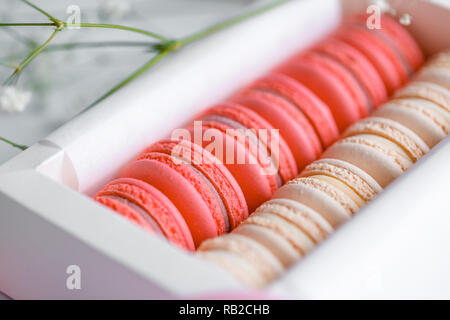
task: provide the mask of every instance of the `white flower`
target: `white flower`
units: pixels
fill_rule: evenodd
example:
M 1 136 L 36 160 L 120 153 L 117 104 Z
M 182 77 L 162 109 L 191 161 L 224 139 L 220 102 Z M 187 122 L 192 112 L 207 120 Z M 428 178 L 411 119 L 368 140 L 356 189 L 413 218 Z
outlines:
M 126 0 L 105 0 L 101 5 L 99 9 L 99 16 L 104 19 L 107 20 L 115 21 L 120 20 L 130 12 L 131 8 L 131 7 L 130 3 Z
M 27 91 L 22 91 L 14 86 L 0 86 L 0 110 L 8 112 L 20 112 L 24 111 L 29 102 L 31 101 L 32 93 Z

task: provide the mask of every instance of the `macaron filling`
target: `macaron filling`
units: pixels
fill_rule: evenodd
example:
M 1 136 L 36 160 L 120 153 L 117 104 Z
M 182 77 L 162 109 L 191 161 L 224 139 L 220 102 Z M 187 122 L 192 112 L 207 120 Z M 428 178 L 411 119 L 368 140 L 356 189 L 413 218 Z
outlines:
M 109 195 L 103 195 L 100 197 L 116 200 L 126 205 L 131 208 L 136 212 L 140 214 L 143 218 L 151 227 L 154 232 L 159 235 L 164 236 L 165 236 L 164 232 L 163 231 L 155 219 L 153 219 L 152 215 L 143 208 L 142 207 L 127 199 L 119 196 Z

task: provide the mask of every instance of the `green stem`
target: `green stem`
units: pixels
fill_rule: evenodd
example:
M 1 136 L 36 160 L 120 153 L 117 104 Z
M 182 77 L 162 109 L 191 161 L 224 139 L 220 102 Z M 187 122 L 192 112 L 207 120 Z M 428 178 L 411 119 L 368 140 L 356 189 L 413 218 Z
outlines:
M 83 112 L 93 107 L 136 78 L 169 53 L 178 50 L 182 47 L 190 43 L 205 37 L 233 25 L 241 22 L 250 18 L 268 11 L 292 0 L 279 0 L 262 7 L 236 17 L 230 19 L 192 35 L 178 40 L 169 41 L 169 40 L 160 46 L 160 53 L 132 74 L 127 78 L 83 110 Z
M 56 26 L 55 23 L 51 22 L 52 23 L 0 23 L 0 27 L 18 26 Z
M 116 29 L 135 32 L 154 38 L 162 41 L 163 42 L 168 42 L 171 41 L 167 38 L 161 35 L 148 31 L 141 29 L 130 27 L 119 25 L 107 24 L 85 23 L 76 24 L 64 23 L 65 28 L 66 27 L 72 27 L 93 28 L 103 28 Z
M 83 110 L 83 112 L 93 107 L 126 85 L 132 81 L 143 73 L 152 66 L 154 65 L 170 52 L 170 50 L 165 50 L 163 51 L 162 51 L 157 55 L 151 59 L 141 67 L 138 69 L 125 79 L 119 83 L 87 107 Z
M 233 18 L 227 20 L 212 26 L 206 29 L 181 39 L 177 41 L 178 45 L 182 46 L 205 37 L 216 32 L 241 22 L 250 18 L 258 15 L 268 11 L 292 0 L 280 0 L 271 3 L 249 12 Z
M 13 142 L 5 138 L 1 137 L 0 136 L 0 141 L 2 141 L 14 147 L 19 149 L 24 150 L 28 148 L 28 146 L 24 145 L 20 145 Z
M 56 26 L 61 26 L 61 21 L 57 19 L 50 14 L 44 10 L 40 8 L 32 3 L 26 0 L 22 0 L 24 3 L 31 7 L 40 12 L 46 16 L 52 21 L 53 21 Z
M 23 61 L 18 65 L 13 73 L 5 82 L 6 83 L 7 83 L 15 76 L 26 66 L 40 53 L 41 53 L 54 37 L 60 30 L 61 29 L 55 29 L 53 33 L 51 35 L 42 45 L 38 47 Z
M 152 43 L 145 41 L 107 41 L 103 42 L 78 42 L 68 43 L 54 44 L 50 44 L 41 52 L 42 54 L 47 53 L 58 51 L 70 50 L 75 49 L 83 49 L 111 47 L 141 47 L 150 49 L 155 50 Z M 18 66 L 11 63 L 6 62 L 8 61 L 15 60 L 26 57 L 26 53 L 17 54 L 6 56 L 0 58 L 0 65 L 11 67 L 15 69 Z

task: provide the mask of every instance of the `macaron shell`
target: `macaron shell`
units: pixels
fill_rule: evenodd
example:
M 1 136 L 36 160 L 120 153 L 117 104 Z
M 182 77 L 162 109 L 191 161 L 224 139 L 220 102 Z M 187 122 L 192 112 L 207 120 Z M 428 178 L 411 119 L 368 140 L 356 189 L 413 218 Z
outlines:
M 412 73 L 412 69 L 402 51 L 399 47 L 396 41 L 385 30 L 381 29 L 368 29 L 365 22 L 357 22 L 355 23 L 350 20 L 345 25 L 351 28 L 359 29 L 366 33 L 370 37 L 372 42 L 378 43 L 379 49 L 389 58 L 397 73 L 400 77 L 402 84 L 406 82 L 408 78 Z
M 351 216 L 351 212 L 342 206 L 338 199 L 344 198 L 344 195 L 341 194 L 339 190 L 320 181 L 311 180 L 311 178 L 298 178 L 291 181 L 276 192 L 273 198 L 276 199 L 288 199 L 297 201 L 311 208 L 323 216 L 330 224 L 334 228 L 335 228 L 345 221 Z
M 419 98 L 430 101 L 440 106 L 444 110 L 448 113 L 450 113 L 450 91 L 443 87 L 439 85 L 433 83 L 427 82 L 420 82 L 416 81 L 418 82 L 413 82 L 408 85 L 395 93 L 395 98 Z
M 222 162 L 238 183 L 245 197 L 249 212 L 251 212 L 263 202 L 270 198 L 277 186 L 274 176 L 267 173 L 265 168 L 260 165 L 255 157 L 251 155 L 247 147 L 231 136 L 226 134 L 227 127 L 218 123 L 202 121 L 203 131 L 208 130 L 213 142 L 203 138 L 201 142 L 203 148 L 210 152 Z M 209 150 L 208 146 L 212 143 L 216 143 L 216 138 L 219 144 L 225 148 L 225 154 L 221 156 L 215 150 Z M 227 161 L 226 154 L 235 156 L 230 161 Z M 190 127 L 191 136 L 194 137 L 194 127 Z M 243 156 L 243 164 L 237 161 Z M 233 147 L 235 150 L 228 150 Z
M 257 225 L 244 223 L 239 226 L 233 233 L 236 234 L 246 236 L 255 240 L 272 252 L 280 261 L 284 267 L 287 267 L 294 263 L 302 257 L 302 254 L 297 251 L 288 241 L 287 239 L 278 233 L 269 228 Z
M 434 83 L 443 87 L 450 91 L 450 68 L 444 68 L 431 65 L 423 68 L 417 73 L 413 79 L 414 81 Z
M 225 231 L 225 227 L 222 220 L 220 230 L 217 222 L 223 219 L 219 208 L 215 209 L 211 212 L 209 204 L 214 203 L 213 195 L 211 195 L 209 188 L 200 182 L 200 179 L 195 179 L 195 173 L 184 164 L 170 166 L 172 161 L 169 156 L 163 154 L 159 154 L 161 159 L 166 160 L 164 163 L 156 159 L 150 160 L 147 159 L 134 161 L 125 167 L 121 175 L 123 177 L 128 177 L 142 180 L 152 185 L 166 195 L 180 212 L 184 218 L 192 234 L 196 248 L 202 241 L 208 238 L 216 237 Z M 176 190 L 183 190 L 183 192 L 173 192 Z
M 219 267 L 228 272 L 232 275 L 239 281 L 245 285 L 255 288 L 260 288 L 267 284 L 266 279 L 260 273 L 256 271 L 252 265 L 243 258 L 232 253 L 228 252 L 224 250 L 211 250 L 209 251 L 197 251 L 196 254 L 197 256 L 214 265 Z
M 313 127 L 301 112 L 294 106 L 289 103 L 285 100 L 275 95 L 268 92 L 260 92 L 252 90 L 248 90 L 237 95 L 232 98 L 233 101 L 255 111 L 275 128 L 280 129 L 280 134 L 284 139 L 288 145 L 296 161 L 298 170 L 300 170 L 319 156 L 322 150 L 320 141 L 314 131 Z
M 308 235 L 313 242 L 317 244 L 323 240 L 334 231 L 333 227 L 318 213 L 309 207 L 299 202 L 288 199 L 273 199 L 266 202 L 255 211 L 254 215 L 258 215 L 261 213 L 269 213 L 274 214 L 294 225 Z
M 152 145 L 144 151 L 138 159 L 145 159 L 145 154 L 152 152 L 159 152 L 169 154 L 176 153 L 177 157 L 182 157 L 198 170 L 208 179 L 220 196 L 227 210 L 231 228 L 233 230 L 243 220 L 248 217 L 248 209 L 243 192 L 238 184 L 232 175 L 221 162 L 211 154 L 197 145 L 185 140 L 164 140 Z
M 343 137 L 347 137 L 362 134 L 372 134 L 380 136 L 389 140 L 395 143 L 403 149 L 409 156 L 413 162 L 415 162 L 427 153 L 429 149 L 425 142 L 411 130 L 397 122 L 396 121 L 379 117 L 370 117 L 360 121 L 349 127 L 343 135 Z
M 395 50 L 407 64 L 408 70 L 413 71 L 418 69 L 423 64 L 424 58 L 422 51 L 415 40 L 409 33 L 407 29 L 394 19 L 387 14 L 383 14 L 381 17 L 380 29 L 372 30 L 368 31 L 376 34 L 384 38 Z M 352 16 L 346 21 L 349 23 L 354 23 L 360 26 L 365 26 L 369 15 L 365 14 Z
M 302 229 L 297 227 L 293 224 L 278 216 L 269 212 L 259 211 L 258 214 L 251 215 L 248 219 L 243 222 L 244 226 L 246 224 L 258 225 L 263 227 L 268 228 L 276 232 L 285 238 L 289 243 L 293 247 L 301 254 L 304 255 L 314 246 L 314 242 L 312 240 Z
M 398 22 L 387 14 L 384 14 L 381 21 L 382 25 L 382 30 L 386 31 L 392 38 L 395 43 L 399 46 L 401 51 L 407 60 L 412 70 L 416 70 L 422 65 L 424 61 L 424 57 L 421 49 L 418 44 L 411 35 L 405 27 L 404 27 Z
M 386 54 L 386 45 L 380 40 L 363 29 L 348 27 L 340 27 L 332 36 L 345 42 L 352 46 L 366 56 L 375 68 L 383 80 L 385 86 L 389 94 L 401 86 L 403 82 L 402 76 L 398 72 L 395 66 L 399 62 L 396 62 L 396 58 L 393 59 L 391 54 Z
M 107 207 L 111 209 L 122 216 L 132 221 L 148 231 L 153 232 L 152 226 L 137 212 L 130 207 L 123 203 L 117 200 L 105 197 L 99 196 L 95 196 L 94 200 Z
M 412 163 L 393 150 L 389 148 L 388 140 L 379 142 L 384 138 L 374 139 L 374 136 L 368 137 L 370 135 L 358 135 L 340 140 L 332 146 L 323 154 L 322 158 L 332 158 L 348 162 L 358 167 L 366 172 L 371 176 L 379 183 L 381 187 L 385 187 L 396 178 L 400 176 Z
M 304 85 L 323 101 L 327 104 L 335 120 L 340 131 L 342 131 L 347 127 L 361 118 L 366 101 L 364 94 L 358 86 L 355 79 L 343 67 L 331 60 L 317 55 L 308 54 L 294 59 L 276 69 L 276 71 L 290 76 Z
M 204 242 L 198 250 L 203 251 L 220 250 L 227 251 L 247 261 L 253 268 L 255 272 L 259 272 L 267 283 L 280 275 L 284 268 L 280 261 L 266 248 L 251 238 L 241 235 L 230 233 L 214 239 L 210 239 Z
M 414 132 L 431 148 L 447 136 L 450 131 L 450 123 L 446 119 L 441 108 L 434 104 L 425 100 L 419 99 L 411 99 L 396 99 L 391 101 L 375 112 L 374 116 L 387 118 L 397 121 Z
M 258 140 L 265 137 L 260 136 L 258 131 L 262 129 L 267 132 L 266 139 L 263 143 L 267 152 L 263 149 L 260 155 L 271 158 L 278 170 L 280 176 L 284 182 L 290 180 L 296 175 L 298 171 L 294 157 L 291 151 L 284 140 L 283 137 L 277 136 L 272 132 L 276 129 L 269 123 L 252 110 L 237 104 L 231 103 L 224 103 L 210 108 L 198 118 L 204 118 L 210 116 L 219 116 L 228 118 L 241 124 L 248 129 L 255 129 Z M 267 159 L 265 163 L 270 162 Z M 275 150 L 271 149 L 275 146 Z
M 335 159 L 326 158 L 317 160 L 307 166 L 300 176 L 305 177 L 316 175 L 327 175 L 335 178 L 345 183 L 356 192 L 367 202 L 373 199 L 376 195 L 382 191 L 381 186 L 367 173 L 351 163 Z
M 285 75 L 281 74 L 272 73 L 258 80 L 250 86 L 252 88 L 270 91 L 283 97 L 297 107 L 307 118 L 314 128 L 316 134 L 320 139 L 324 148 L 325 148 L 335 141 L 339 135 L 338 129 L 333 117 L 327 105 L 322 101 L 312 92 L 302 84 Z
M 370 100 L 370 111 L 387 100 L 387 92 L 382 79 L 368 59 L 361 53 L 350 45 L 342 41 L 331 38 L 327 38 L 312 49 L 315 51 L 324 54 L 336 60 L 349 70 L 358 81 Z
M 118 196 L 126 199 L 135 204 L 140 208 L 147 212 L 151 218 L 155 221 L 168 240 L 183 248 L 194 251 L 194 244 L 192 234 L 181 214 L 171 201 L 161 192 L 157 189 L 143 181 L 127 178 L 120 178 L 109 182 L 97 195 L 97 197 Z

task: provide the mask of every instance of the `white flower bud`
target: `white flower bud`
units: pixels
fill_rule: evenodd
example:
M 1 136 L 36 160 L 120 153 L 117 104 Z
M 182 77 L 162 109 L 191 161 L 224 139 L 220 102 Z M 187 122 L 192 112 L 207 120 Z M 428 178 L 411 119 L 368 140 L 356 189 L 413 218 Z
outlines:
M 20 112 L 24 111 L 26 107 L 29 103 L 31 101 L 32 93 L 27 91 L 22 91 L 14 86 L 0 86 L 0 110 L 8 112 Z

